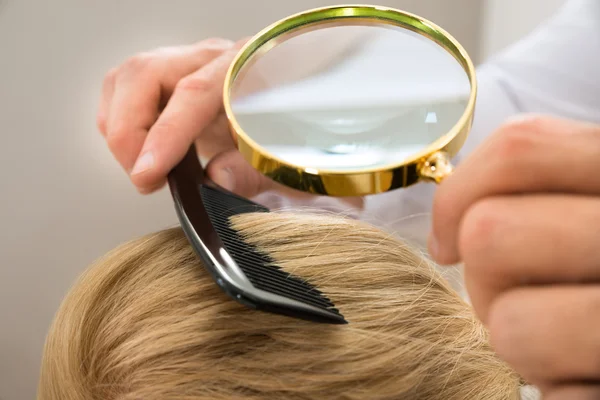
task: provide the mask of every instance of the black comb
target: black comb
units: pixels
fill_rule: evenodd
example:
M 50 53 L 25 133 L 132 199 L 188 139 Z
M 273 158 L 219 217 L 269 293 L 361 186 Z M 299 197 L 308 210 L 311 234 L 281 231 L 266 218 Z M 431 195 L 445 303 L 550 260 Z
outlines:
M 331 301 L 314 286 L 299 277 L 289 274 L 275 265 L 273 259 L 245 241 L 241 235 L 231 226 L 230 217 L 244 213 L 257 212 L 270 212 L 267 208 L 232 193 L 218 186 L 206 178 L 196 154 L 195 146 L 192 146 L 184 159 L 170 173 L 168 179 L 178 217 L 186 236 L 217 284 L 232 298 L 250 308 L 316 322 L 339 324 L 347 323 Z

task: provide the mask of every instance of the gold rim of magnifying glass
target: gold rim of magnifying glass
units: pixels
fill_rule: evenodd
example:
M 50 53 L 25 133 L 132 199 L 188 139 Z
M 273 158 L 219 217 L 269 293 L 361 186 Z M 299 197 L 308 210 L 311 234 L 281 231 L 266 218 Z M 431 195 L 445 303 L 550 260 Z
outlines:
M 423 180 L 439 183 L 452 172 L 451 158 L 456 155 L 466 140 L 472 124 L 477 92 L 475 67 L 467 52 L 459 42 L 447 32 L 432 22 L 413 14 L 391 8 L 371 5 L 340 5 L 310 10 L 290 16 L 271 25 L 260 32 L 241 49 L 229 68 L 224 85 L 224 108 L 239 150 L 247 161 L 257 170 L 272 179 L 289 187 L 311 193 L 333 196 L 361 196 L 380 193 L 409 186 Z M 349 21 L 353 24 L 385 24 L 405 28 L 435 41 L 450 53 L 460 63 L 467 74 L 471 87 L 468 103 L 462 116 L 449 132 L 412 157 L 393 164 L 372 168 L 339 171 L 313 168 L 292 164 L 272 154 L 257 143 L 241 128 L 232 110 L 230 94 L 234 82 L 245 65 L 257 55 L 263 54 L 278 44 L 298 34 L 307 32 L 307 28 L 321 29 L 324 25 L 348 25 Z

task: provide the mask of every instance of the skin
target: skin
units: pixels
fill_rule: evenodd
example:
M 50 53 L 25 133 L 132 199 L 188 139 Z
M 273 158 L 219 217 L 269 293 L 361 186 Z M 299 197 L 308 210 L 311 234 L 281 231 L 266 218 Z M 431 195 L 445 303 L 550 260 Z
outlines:
M 477 314 L 490 330 L 493 345 L 500 356 L 512 365 L 525 379 L 541 388 L 547 399 L 583 399 L 600 398 L 600 285 L 600 175 L 596 172 L 600 166 L 600 126 L 552 118 L 534 116 L 508 123 L 492 135 L 458 167 L 455 172 L 440 185 L 434 199 L 432 233 L 429 246 L 432 255 L 439 264 L 464 263 L 466 286 Z
M 206 170 L 209 177 L 218 184 L 244 197 L 251 198 L 265 192 L 272 192 L 301 200 L 316 197 L 283 186 L 265 177 L 252 168 L 238 152 L 223 109 L 223 89 L 226 73 L 232 61 L 248 39 L 243 39 L 235 43 L 227 39 L 213 38 L 192 45 L 164 48 L 135 55 L 119 66 L 109 71 L 104 80 L 97 118 L 97 125 L 113 155 L 128 174 L 132 182 L 141 194 L 150 194 L 165 186 L 167 174 L 185 155 L 191 144 L 195 143 L 201 160 L 209 160 Z M 362 208 L 363 198 L 346 198 L 339 202 L 354 208 Z
M 507 123 L 493 134 L 439 186 L 434 201 L 430 253 L 439 264 L 464 263 L 466 284 L 475 310 L 489 328 L 496 351 L 527 380 L 541 388 L 547 399 L 600 399 L 600 360 L 600 176 L 600 126 L 537 116 Z M 237 151 L 222 110 L 222 91 L 226 70 L 245 40 L 236 43 L 222 39 L 209 39 L 193 45 L 160 49 L 135 56 L 107 74 L 103 87 L 97 122 L 111 151 L 141 193 L 152 193 L 164 186 L 167 174 L 185 154 L 191 143 L 195 142 L 201 158 L 208 160 L 207 174 L 217 183 L 245 197 L 252 197 L 266 191 L 275 191 L 286 196 L 300 198 L 311 196 L 279 185 L 264 177 L 249 166 Z M 362 207 L 362 199 L 343 199 L 354 207 Z

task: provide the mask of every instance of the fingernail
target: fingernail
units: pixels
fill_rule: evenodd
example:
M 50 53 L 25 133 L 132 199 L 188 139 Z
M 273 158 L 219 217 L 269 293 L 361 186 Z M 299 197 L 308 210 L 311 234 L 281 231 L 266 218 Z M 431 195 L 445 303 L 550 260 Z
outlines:
M 154 166 L 154 155 L 149 151 L 139 157 L 134 166 L 131 172 L 131 175 L 134 175 L 142 173 L 150 169 Z
M 216 173 L 215 182 L 221 186 L 225 189 L 233 192 L 235 188 L 235 178 L 233 173 L 229 168 L 225 168 L 220 170 Z

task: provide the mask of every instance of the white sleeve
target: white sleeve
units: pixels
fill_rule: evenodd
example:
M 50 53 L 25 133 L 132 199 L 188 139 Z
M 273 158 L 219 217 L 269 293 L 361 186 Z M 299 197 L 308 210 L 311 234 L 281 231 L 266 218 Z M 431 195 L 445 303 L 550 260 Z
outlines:
M 457 163 L 510 117 L 523 113 L 549 114 L 562 117 L 600 123 L 600 0 L 569 0 L 557 14 L 527 37 L 478 68 L 479 91 L 472 130 L 461 152 L 453 162 Z M 361 218 L 397 233 L 404 238 L 413 239 L 417 245 L 425 245 L 430 225 L 430 215 L 435 184 L 418 184 L 412 187 L 384 194 L 367 197 Z
M 478 80 L 480 84 L 480 91 L 472 133 L 464 148 L 465 152 L 469 152 L 505 120 L 509 116 L 522 113 L 548 114 L 567 118 L 600 123 L 600 0 L 569 0 L 555 16 L 542 25 L 527 37 L 493 58 L 478 69 Z
M 600 0 L 569 0 L 557 14 L 527 37 L 479 67 L 477 72 L 479 89 L 473 128 L 461 152 L 453 162 L 457 163 L 511 116 L 523 113 L 540 113 L 600 123 Z M 331 198 L 320 198 L 311 204 L 291 198 L 283 198 L 272 193 L 261 196 L 259 201 L 275 209 L 319 208 L 337 212 L 345 212 L 396 233 L 420 246 L 425 244 L 430 225 L 430 214 L 435 184 L 418 184 L 409 188 L 367 197 L 362 212 L 350 209 L 347 204 Z

